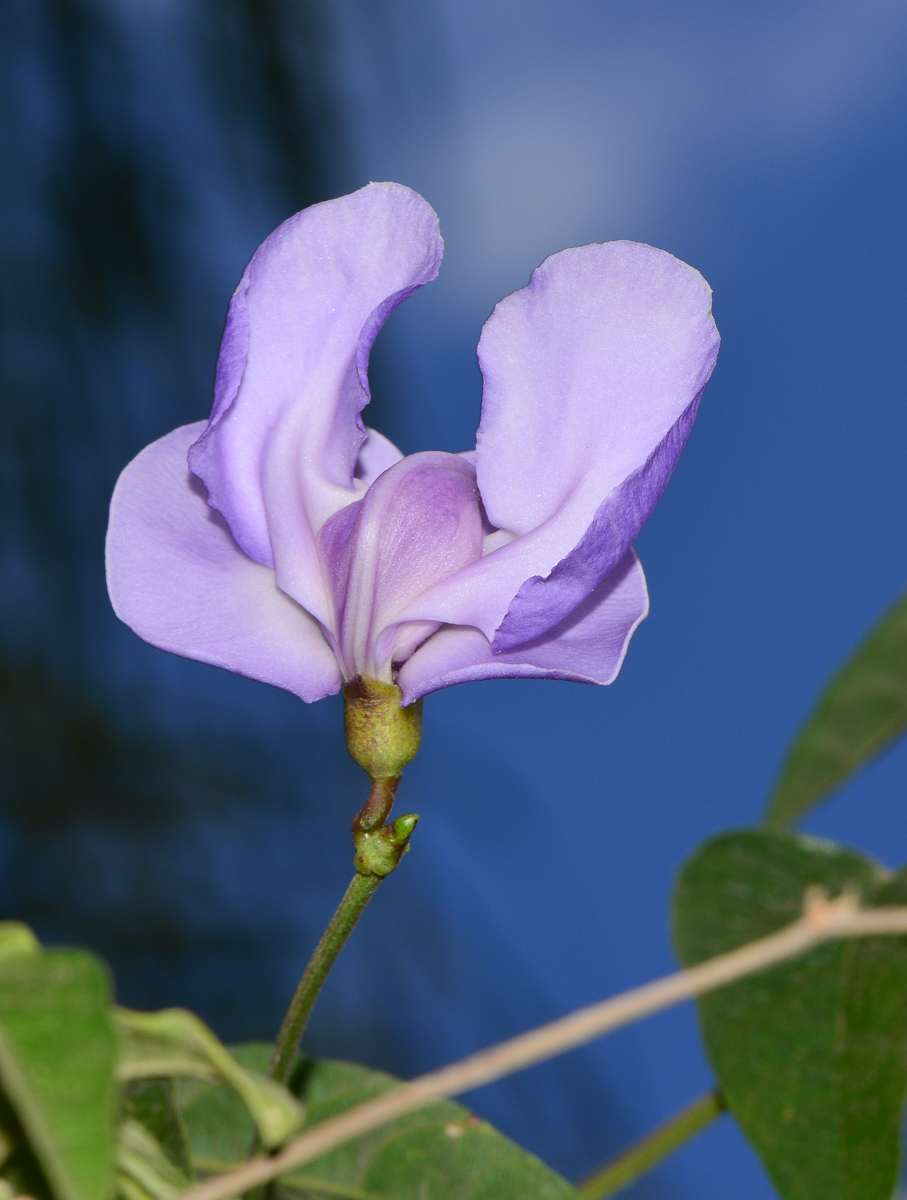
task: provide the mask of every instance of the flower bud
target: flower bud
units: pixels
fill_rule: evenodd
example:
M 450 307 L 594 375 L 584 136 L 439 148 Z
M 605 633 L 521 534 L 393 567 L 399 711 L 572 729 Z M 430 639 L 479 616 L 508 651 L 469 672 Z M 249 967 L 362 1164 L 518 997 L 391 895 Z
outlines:
M 395 870 L 403 854 L 410 850 L 409 839 L 419 819 L 417 814 L 407 814 L 398 818 L 392 823 L 373 830 L 359 829 L 354 827 L 355 867 L 360 874 L 384 877 Z
M 358 676 L 344 687 L 346 740 L 349 754 L 368 774 L 372 780 L 396 779 L 418 751 L 422 734 L 422 700 L 405 707 L 401 707 L 402 690 L 396 685 Z

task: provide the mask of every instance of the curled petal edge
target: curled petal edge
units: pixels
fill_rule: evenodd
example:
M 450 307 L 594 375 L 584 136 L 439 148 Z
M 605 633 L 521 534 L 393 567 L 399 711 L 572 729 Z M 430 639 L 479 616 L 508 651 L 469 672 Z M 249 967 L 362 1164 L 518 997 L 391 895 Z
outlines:
M 235 539 L 248 556 L 264 566 L 277 566 L 282 585 L 305 607 L 322 615 L 323 594 L 308 592 L 287 548 L 306 559 L 304 574 L 311 574 L 312 538 L 327 518 L 362 494 L 363 486 L 352 474 L 366 433 L 360 414 L 369 399 L 367 365 L 374 338 L 390 311 L 438 273 L 443 247 L 436 215 L 424 199 L 400 184 L 373 183 L 352 194 L 312 206 L 289 218 L 261 244 L 247 267 L 230 305 L 219 361 L 211 419 L 190 451 L 190 468 L 207 484 L 210 504 L 223 514 Z M 284 484 L 302 464 L 305 468 L 291 487 Z
M 612 572 L 558 626 L 542 636 L 506 652 L 495 652 L 487 638 L 475 627 L 446 626 L 429 638 L 401 668 L 397 680 L 403 692 L 406 705 L 432 692 L 454 684 L 497 678 L 547 678 L 601 685 L 611 684 L 620 671 L 631 637 L 649 611 L 648 594 L 643 571 L 635 552 L 631 548 Z
M 556 564 L 548 576 L 533 576 L 525 581 L 513 599 L 501 624 L 495 632 L 492 644 L 494 651 L 511 650 L 552 629 L 583 602 L 616 567 L 640 533 L 665 489 L 691 431 L 703 393 L 703 388 L 644 463 L 606 497 L 595 513 L 588 529 L 574 549 Z

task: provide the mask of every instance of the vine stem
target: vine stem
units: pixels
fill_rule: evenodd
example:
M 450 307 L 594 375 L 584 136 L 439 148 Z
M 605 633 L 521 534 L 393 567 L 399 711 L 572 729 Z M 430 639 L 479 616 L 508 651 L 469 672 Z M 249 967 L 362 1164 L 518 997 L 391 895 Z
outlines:
M 446 1097 L 457 1095 L 552 1057 L 640 1019 L 800 955 L 829 940 L 907 933 L 907 907 L 883 907 L 860 910 L 857 895 L 847 891 L 832 901 L 820 887 L 807 888 L 803 917 L 780 931 L 699 964 L 588 1007 L 420 1077 L 324 1121 L 293 1139 L 273 1155 L 255 1157 L 234 1170 L 207 1180 L 182 1194 L 181 1200 L 225 1200 L 279 1176 L 393 1120 Z
M 317 945 L 298 984 L 277 1035 L 268 1070 L 269 1076 L 285 1083 L 289 1077 L 297 1048 L 316 1000 L 331 968 L 373 895 L 382 881 L 382 876 L 356 873 L 351 881 L 337 909 Z
M 715 1119 L 728 1109 L 721 1090 L 715 1089 L 698 1098 L 576 1186 L 580 1200 L 605 1200 L 635 1181 L 708 1126 Z

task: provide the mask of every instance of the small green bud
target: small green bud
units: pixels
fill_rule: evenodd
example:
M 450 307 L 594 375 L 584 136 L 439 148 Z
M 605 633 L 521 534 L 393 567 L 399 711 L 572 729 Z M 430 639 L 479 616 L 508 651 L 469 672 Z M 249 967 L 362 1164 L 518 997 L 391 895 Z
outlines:
M 422 700 L 405 707 L 401 706 L 402 690 L 396 685 L 358 676 L 344 687 L 346 740 L 350 756 L 374 779 L 396 779 L 418 751 L 422 734 Z
M 397 818 L 393 824 L 394 831 L 396 838 L 401 844 L 406 843 L 406 850 L 408 850 L 408 840 L 416 826 L 418 822 L 419 818 L 418 814 L 406 814 Z
M 0 921 L 0 961 L 22 955 L 34 955 L 40 952 L 41 947 L 31 929 L 18 921 Z
M 409 839 L 419 819 L 417 814 L 407 814 L 396 819 L 392 825 L 385 825 L 373 830 L 354 829 L 355 867 L 360 874 L 386 876 L 395 870 L 403 854 L 409 851 Z

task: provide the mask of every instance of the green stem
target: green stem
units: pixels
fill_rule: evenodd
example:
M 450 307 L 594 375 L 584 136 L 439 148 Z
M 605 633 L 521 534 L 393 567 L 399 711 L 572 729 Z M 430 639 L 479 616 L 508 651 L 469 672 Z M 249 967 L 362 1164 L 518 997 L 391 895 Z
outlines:
M 720 1090 L 716 1089 L 700 1097 L 578 1185 L 577 1191 L 581 1200 L 605 1200 L 636 1180 L 705 1128 L 728 1108 Z
M 369 796 L 352 823 L 356 873 L 310 959 L 290 1003 L 276 1039 L 268 1070 L 270 1076 L 285 1084 L 288 1080 L 296 1051 L 319 993 L 332 966 L 383 878 L 394 870 L 409 847 L 409 839 L 418 820 L 416 814 L 408 814 L 387 825 L 383 824 L 390 812 L 399 782 L 398 777 L 373 779 Z
M 285 1083 L 290 1075 L 296 1050 L 322 986 L 337 957 L 382 880 L 382 875 L 356 873 L 350 883 L 338 907 L 314 951 L 293 996 L 277 1036 L 268 1071 L 269 1076 Z

